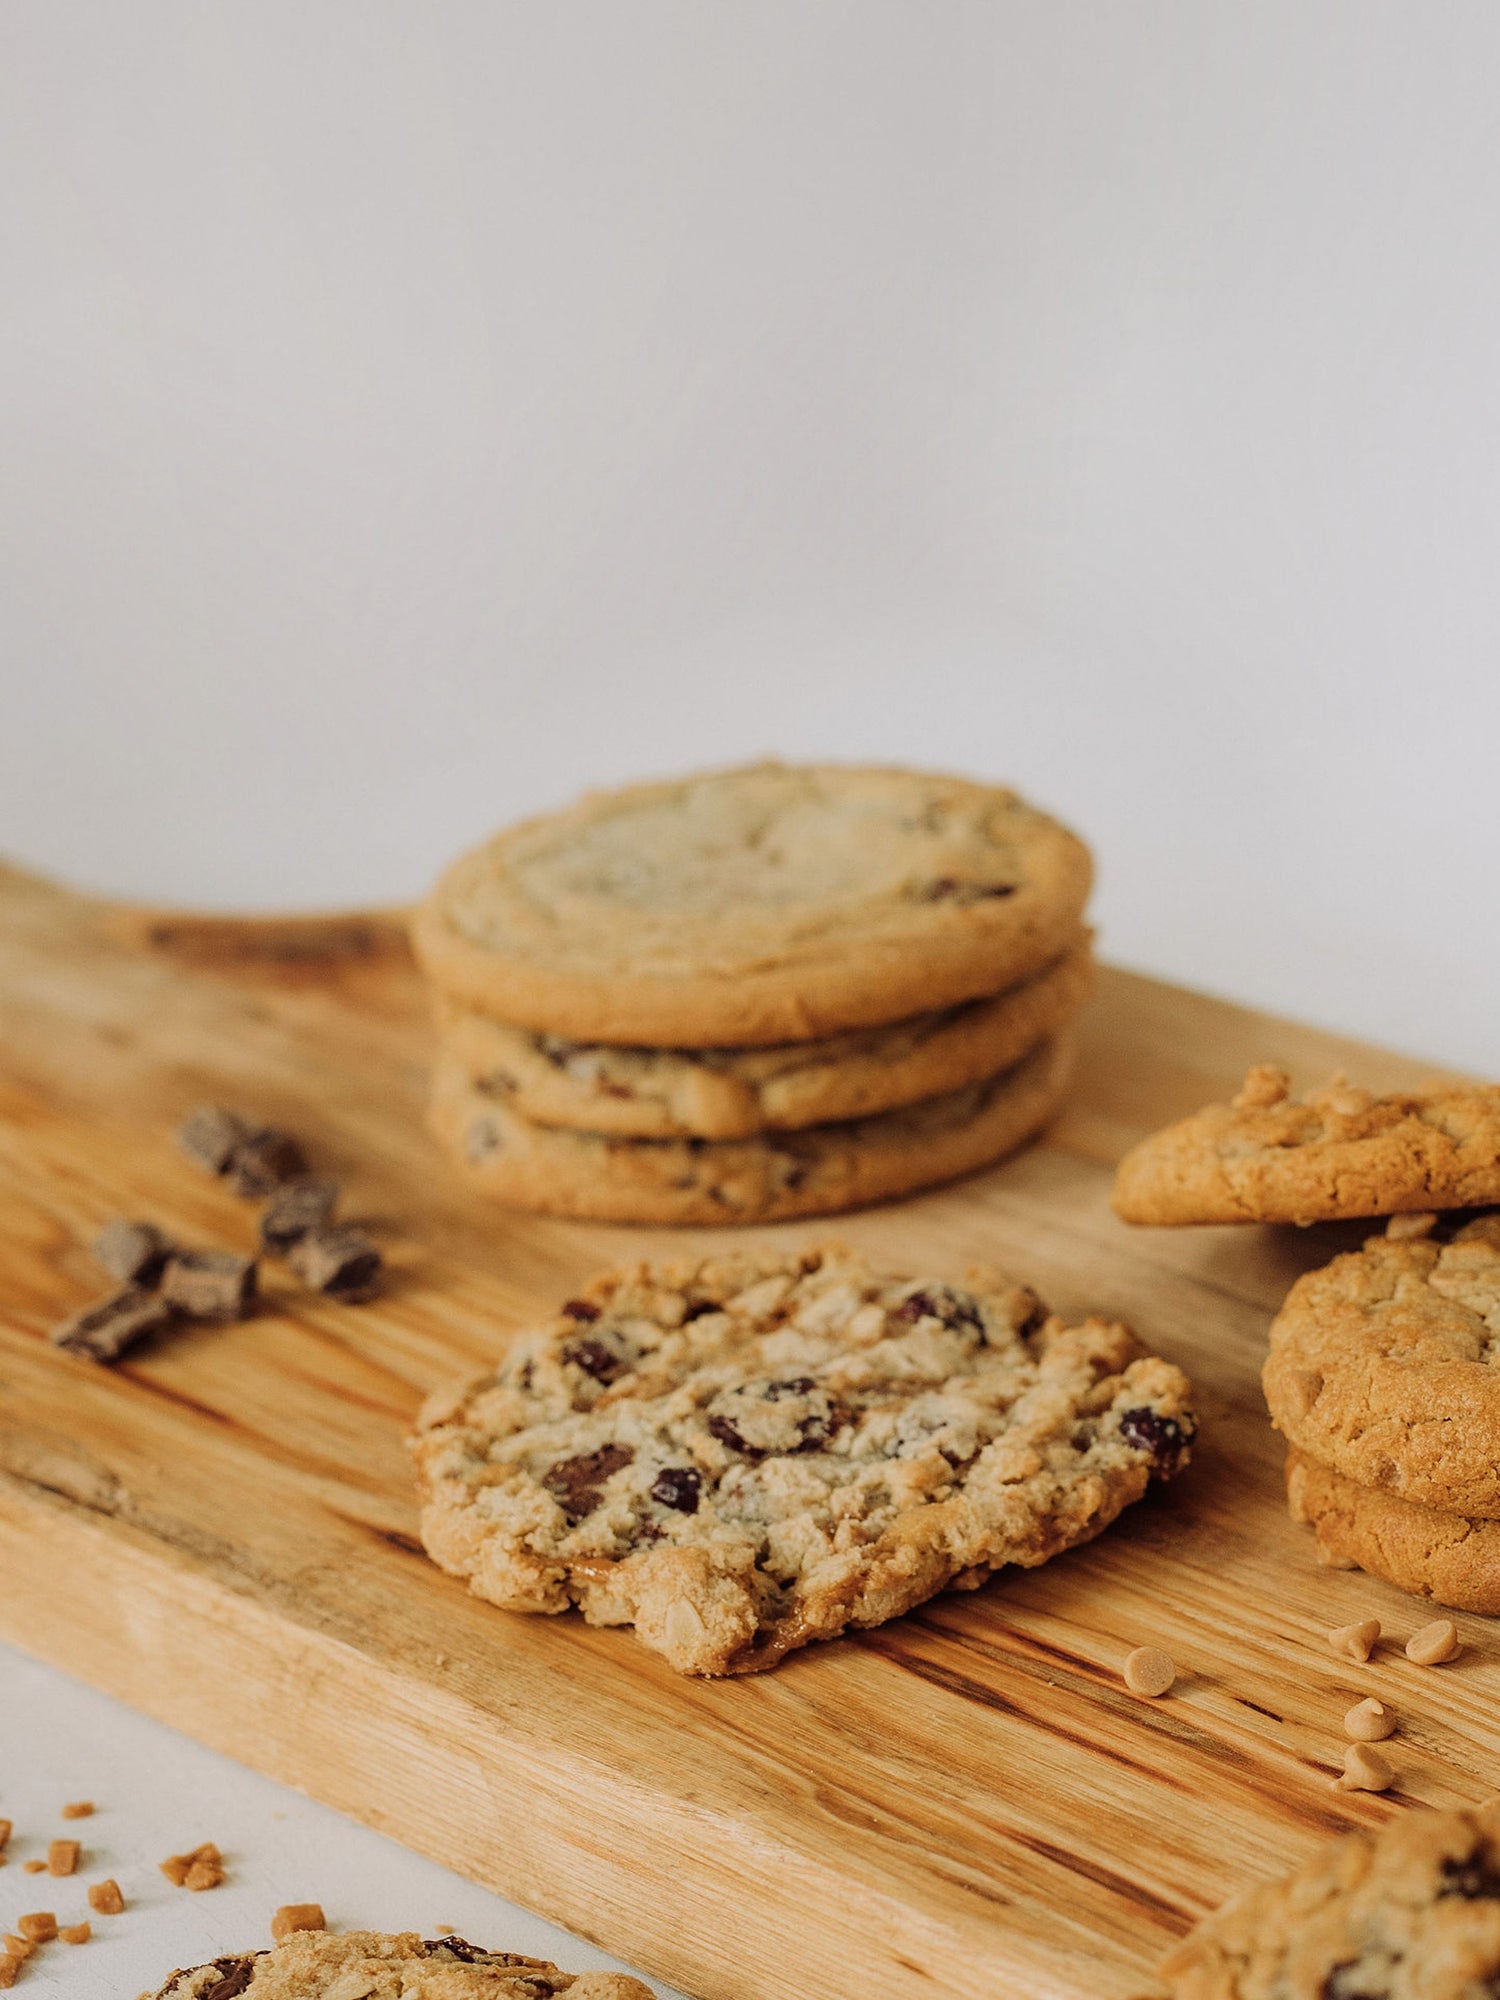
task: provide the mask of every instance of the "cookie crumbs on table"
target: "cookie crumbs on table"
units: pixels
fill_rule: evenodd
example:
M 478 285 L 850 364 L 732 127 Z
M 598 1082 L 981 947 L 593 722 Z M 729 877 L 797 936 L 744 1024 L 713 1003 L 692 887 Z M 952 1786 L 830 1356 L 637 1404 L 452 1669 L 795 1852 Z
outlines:
M 1329 1630 L 1328 1643 L 1333 1651 L 1363 1664 L 1368 1662 L 1374 1649 L 1380 1638 L 1382 1629 L 1379 1619 L 1373 1618 Z
M 1440 1618 L 1422 1627 L 1407 1641 L 1405 1649 L 1407 1657 L 1417 1665 L 1432 1666 L 1449 1663 L 1458 1657 L 1462 1649 L 1456 1626 L 1451 1619 Z

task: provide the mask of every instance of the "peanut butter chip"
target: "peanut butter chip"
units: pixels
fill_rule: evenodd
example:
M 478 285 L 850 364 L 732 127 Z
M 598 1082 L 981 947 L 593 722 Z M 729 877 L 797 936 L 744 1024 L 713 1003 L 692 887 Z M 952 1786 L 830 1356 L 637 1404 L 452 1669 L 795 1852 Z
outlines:
M 1454 1622 L 1449 1619 L 1437 1619 L 1422 1627 L 1408 1640 L 1405 1650 L 1408 1658 L 1417 1664 L 1427 1666 L 1448 1663 L 1457 1657 L 1462 1648 Z
M 1367 1663 L 1381 1635 L 1380 1621 L 1374 1618 L 1333 1629 L 1328 1634 L 1328 1641 L 1333 1651 L 1362 1663 Z
M 1169 1655 L 1159 1649 L 1144 1647 L 1133 1650 L 1123 1664 L 1123 1680 L 1131 1692 L 1148 1697 L 1159 1697 L 1169 1691 L 1176 1679 L 1175 1664 Z
M 1395 1771 L 1386 1758 L 1379 1752 L 1360 1742 L 1355 1742 L 1345 1754 L 1343 1774 L 1334 1782 L 1339 1789 L 1381 1792 L 1385 1790 L 1394 1782 Z
M 326 1919 L 322 1907 L 314 1902 L 283 1906 L 277 1909 L 271 1920 L 271 1936 L 278 1943 L 295 1932 L 304 1931 L 322 1931 L 326 1929 Z
M 1386 1239 L 1398 1241 L 1419 1239 L 1428 1236 L 1436 1226 L 1439 1219 L 1437 1212 L 1425 1211 L 1416 1211 L 1394 1214 L 1388 1219 L 1385 1231 Z
M 1357 1741 L 1376 1741 L 1386 1739 L 1394 1732 L 1396 1725 L 1395 1718 L 1383 1704 L 1371 1697 L 1351 1707 L 1344 1717 L 1344 1729 L 1347 1736 Z

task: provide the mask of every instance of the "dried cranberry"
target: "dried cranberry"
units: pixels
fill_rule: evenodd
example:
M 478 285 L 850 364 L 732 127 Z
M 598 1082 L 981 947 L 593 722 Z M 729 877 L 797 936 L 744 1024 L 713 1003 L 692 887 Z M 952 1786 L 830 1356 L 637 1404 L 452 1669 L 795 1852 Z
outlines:
M 1167 1480 L 1182 1468 L 1196 1428 L 1191 1418 L 1174 1419 L 1143 1406 L 1125 1411 L 1120 1419 L 1120 1435 L 1134 1449 L 1150 1453 L 1153 1461 L 1153 1476 Z
M 1476 1854 L 1462 1859 L 1448 1858 L 1441 1863 L 1442 1880 L 1438 1893 L 1442 1896 L 1457 1896 L 1466 1900 L 1500 1899 L 1500 1870 L 1486 1855 Z
M 603 1384 L 609 1383 L 625 1370 L 626 1365 L 623 1359 L 601 1341 L 594 1339 L 585 1339 L 568 1343 L 562 1350 L 562 1361 L 578 1366 L 594 1379 Z
M 657 1474 L 650 1490 L 652 1498 L 663 1505 L 689 1515 L 696 1513 L 700 1504 L 701 1476 L 697 1470 L 689 1467 L 667 1466 Z
M 592 1323 L 600 1318 L 602 1309 L 597 1305 L 587 1300 L 575 1298 L 565 1301 L 561 1309 L 563 1314 L 579 1322 Z
M 557 1500 L 571 1523 L 575 1523 L 594 1511 L 602 1501 L 602 1485 L 610 1477 L 633 1461 L 634 1449 L 625 1445 L 612 1443 L 555 1464 L 542 1479 L 542 1486 Z

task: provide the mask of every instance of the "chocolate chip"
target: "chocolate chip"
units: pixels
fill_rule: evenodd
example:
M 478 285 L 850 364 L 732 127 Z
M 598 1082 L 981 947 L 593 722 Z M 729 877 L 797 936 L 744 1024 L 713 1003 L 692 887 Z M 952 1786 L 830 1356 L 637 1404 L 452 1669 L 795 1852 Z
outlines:
M 568 1343 L 562 1350 L 562 1361 L 578 1366 L 594 1379 L 605 1385 L 625 1371 L 626 1363 L 600 1340 L 586 1339 Z
M 254 1128 L 251 1122 L 239 1114 L 219 1106 L 206 1105 L 198 1107 L 184 1122 L 177 1132 L 178 1143 L 189 1156 L 211 1173 L 222 1174 L 227 1171 L 236 1151 L 251 1135 Z
M 1120 1418 L 1120 1436 L 1133 1448 L 1150 1453 L 1153 1461 L 1153 1477 L 1168 1479 L 1175 1475 L 1185 1462 L 1196 1428 L 1192 1418 L 1185 1416 L 1180 1420 L 1166 1417 L 1148 1407 L 1126 1410 Z
M 750 1445 L 740 1434 L 731 1420 L 723 1416 L 709 1416 L 707 1427 L 711 1435 L 734 1450 L 757 1462 L 765 1457 L 767 1453 Z
M 380 1252 L 361 1232 L 346 1228 L 309 1230 L 290 1247 L 287 1260 L 295 1273 L 309 1288 L 346 1302 L 360 1302 L 373 1296 L 378 1287 L 382 1263 Z
M 236 1958 L 227 1957 L 214 1960 L 211 1964 L 223 1974 L 218 1981 L 201 1993 L 200 2000 L 233 2000 L 247 1989 L 253 1976 L 257 1959 L 265 1954 L 255 1953 Z
M 1446 1857 L 1441 1864 L 1442 1881 L 1438 1890 L 1439 1896 L 1457 1896 L 1465 1900 L 1500 1899 L 1500 1868 L 1484 1854 L 1476 1854 L 1460 1859 Z
M 700 1503 L 701 1475 L 695 1468 L 667 1466 L 658 1473 L 650 1489 L 651 1497 L 662 1505 L 690 1515 L 696 1513 Z
M 169 1260 L 162 1277 L 161 1298 L 195 1319 L 230 1319 L 245 1316 L 253 1304 L 256 1292 L 257 1271 L 254 1259 L 234 1252 L 210 1249 L 175 1253 Z
M 794 1455 L 821 1450 L 836 1430 L 849 1420 L 849 1412 L 836 1402 L 808 1376 L 747 1383 L 721 1393 L 707 1419 L 709 1434 L 755 1463 L 770 1455 Z
M 321 1228 L 330 1222 L 338 1197 L 338 1183 L 327 1177 L 302 1176 L 288 1181 L 276 1190 L 260 1221 L 260 1236 L 263 1247 L 271 1254 L 283 1255 L 310 1230 Z
M 983 1319 L 978 1303 L 971 1294 L 948 1287 L 923 1288 L 909 1295 L 895 1310 L 892 1316 L 898 1320 L 914 1323 L 925 1317 L 935 1317 L 949 1330 L 983 1332 Z
M 307 1163 L 299 1143 L 290 1133 L 275 1127 L 264 1127 L 253 1132 L 234 1150 L 226 1170 L 233 1192 L 247 1199 L 257 1199 L 271 1194 L 286 1182 L 307 1172 Z
M 129 1286 L 85 1308 L 53 1329 L 48 1336 L 52 1343 L 81 1357 L 106 1365 L 118 1359 L 128 1348 L 170 1323 L 175 1316 L 172 1304 L 138 1286 Z
M 601 1317 L 602 1308 L 587 1300 L 574 1298 L 564 1302 L 561 1309 L 563 1314 L 581 1323 L 592 1323 Z
M 557 1463 L 543 1477 L 541 1484 L 559 1503 L 571 1523 L 575 1523 L 594 1511 L 603 1499 L 602 1486 L 607 1479 L 633 1462 L 634 1448 L 611 1442 L 592 1451 Z
M 92 1245 L 93 1256 L 106 1270 L 123 1284 L 153 1285 L 159 1277 L 173 1246 L 165 1234 L 153 1224 L 116 1217 L 108 1223 Z

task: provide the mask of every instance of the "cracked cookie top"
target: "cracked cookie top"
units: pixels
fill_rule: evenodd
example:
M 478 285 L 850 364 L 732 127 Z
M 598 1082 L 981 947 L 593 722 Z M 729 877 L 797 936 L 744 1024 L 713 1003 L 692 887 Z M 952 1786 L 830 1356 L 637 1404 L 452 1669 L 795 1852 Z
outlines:
M 1124 1156 L 1117 1170 L 1112 1203 L 1118 1216 L 1131 1224 L 1174 1225 L 1249 1222 L 1298 1223 L 1490 1204 L 1500 1200 L 1500 1086 L 1455 1086 L 1379 1095 L 1338 1078 L 1302 1099 L 1292 1097 L 1287 1072 L 1264 1064 L 1251 1069 L 1239 1093 L 1228 1105 L 1215 1105 L 1146 1138 Z
M 591 795 L 573 808 L 513 826 L 450 867 L 418 911 L 413 941 L 438 991 L 515 1024 L 575 1039 L 648 1046 L 770 1045 L 880 1024 L 998 991 L 1034 974 L 1072 943 L 1092 876 L 1088 849 L 1066 829 L 1009 791 L 965 780 L 896 769 L 769 764 Z
M 1500 1518 L 1500 1216 L 1486 1214 L 1460 1226 L 1451 1240 L 1377 1238 L 1296 1282 L 1273 1326 L 1263 1382 L 1273 1422 L 1293 1444 L 1361 1485 L 1472 1518 Z
M 565 1974 L 549 1962 L 517 1954 L 483 1950 L 454 1935 L 426 1941 L 415 1934 L 342 1933 L 296 1933 L 271 1950 L 222 1957 L 203 1966 L 173 1973 L 154 2000 L 299 2000 L 548 2000 L 563 1994 L 571 2000 L 652 2000 L 647 1986 L 630 1976 L 614 1973 Z

